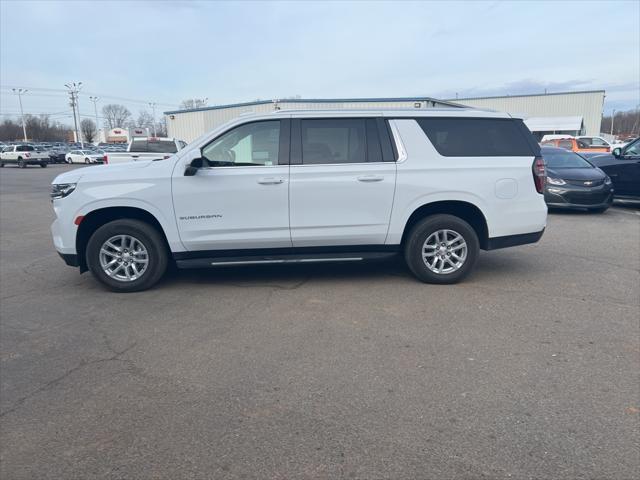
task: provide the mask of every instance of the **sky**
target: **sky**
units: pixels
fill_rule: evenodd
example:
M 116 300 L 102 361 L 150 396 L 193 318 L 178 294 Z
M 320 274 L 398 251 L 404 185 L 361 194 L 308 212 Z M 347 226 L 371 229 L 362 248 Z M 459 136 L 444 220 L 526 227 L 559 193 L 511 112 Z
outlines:
M 606 89 L 604 114 L 640 106 L 640 1 L 539 1 L 395 2 L 374 1 L 334 2 L 115 1 L 111 2 L 0 0 L 0 120 L 19 113 L 18 97 L 11 90 L 20 86 L 29 90 L 22 98 L 25 113 L 50 114 L 52 119 L 68 124 L 73 121 L 64 84 L 71 82 L 83 82 L 79 103 L 82 116 L 94 117 L 94 107 L 88 96 L 99 96 L 98 110 L 106 103 L 123 103 L 134 115 L 155 101 L 157 113 L 177 109 L 182 99 L 207 97 L 210 105 L 299 96 L 303 98 L 422 97 L 444 98 Z

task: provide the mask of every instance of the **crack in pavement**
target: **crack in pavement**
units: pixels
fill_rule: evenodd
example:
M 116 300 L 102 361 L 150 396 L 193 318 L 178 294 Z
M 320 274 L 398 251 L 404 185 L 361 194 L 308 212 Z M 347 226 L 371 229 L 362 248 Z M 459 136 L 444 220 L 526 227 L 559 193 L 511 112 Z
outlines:
M 119 358 L 137 345 L 137 341 L 128 347 L 118 352 L 108 347 L 114 354 L 113 356 L 106 358 L 98 359 L 90 361 L 84 361 L 72 368 L 68 370 L 63 374 L 47 383 L 30 393 L 20 398 L 9 408 L 3 412 L 0 412 L 0 418 L 1 418 L 8 414 L 13 412 L 23 405 L 28 400 L 45 391 L 55 386 L 74 373 L 87 366 L 114 361 L 130 363 L 129 360 Z

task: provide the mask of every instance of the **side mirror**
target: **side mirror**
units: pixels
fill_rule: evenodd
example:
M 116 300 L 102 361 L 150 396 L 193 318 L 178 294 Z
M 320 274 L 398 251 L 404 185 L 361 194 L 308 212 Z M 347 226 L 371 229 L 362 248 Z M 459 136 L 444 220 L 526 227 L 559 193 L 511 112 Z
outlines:
M 184 176 L 193 176 L 197 173 L 198 169 L 202 168 L 203 166 L 203 159 L 201 158 L 196 158 L 191 161 L 191 162 L 186 168 L 184 174 Z
M 615 158 L 620 158 L 622 154 L 622 149 L 619 147 L 613 149 L 612 154 Z

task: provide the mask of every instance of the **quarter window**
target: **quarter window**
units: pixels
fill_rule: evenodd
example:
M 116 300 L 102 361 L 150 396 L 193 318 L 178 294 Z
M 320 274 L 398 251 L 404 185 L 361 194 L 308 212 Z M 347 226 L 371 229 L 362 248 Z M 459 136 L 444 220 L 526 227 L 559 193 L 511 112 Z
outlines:
M 470 156 L 534 156 L 533 151 L 516 120 L 506 119 L 466 118 L 447 118 L 428 117 L 416 119 L 418 123 L 440 155 L 453 157 Z
M 265 121 L 251 123 L 242 125 L 226 133 L 202 149 L 202 157 L 211 167 L 230 166 L 269 166 L 278 164 L 280 132 L 280 121 Z
M 365 119 L 314 119 L 301 121 L 302 147 L 302 164 L 328 164 L 351 163 L 366 163 L 367 151 L 366 142 Z

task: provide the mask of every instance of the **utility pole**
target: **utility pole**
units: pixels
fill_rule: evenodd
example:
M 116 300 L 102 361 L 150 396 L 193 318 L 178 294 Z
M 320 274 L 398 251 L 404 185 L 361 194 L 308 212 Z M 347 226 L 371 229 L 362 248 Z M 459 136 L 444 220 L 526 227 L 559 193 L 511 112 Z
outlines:
M 27 141 L 27 137 L 25 120 L 24 116 L 22 103 L 21 100 L 21 95 L 27 93 L 28 91 L 27 89 L 19 88 L 12 88 L 13 93 L 17 95 L 18 95 L 21 114 L 21 118 L 23 131 L 23 137 L 25 142 Z
M 616 110 L 614 108 L 612 111 L 611 123 L 610 134 L 613 135 L 614 127 L 614 122 L 615 114 Z
M 98 119 L 97 108 L 97 102 L 99 98 L 100 97 L 90 96 L 90 100 L 94 103 L 95 121 L 96 125 L 96 129 L 98 136 L 98 142 L 100 142 L 100 131 Z
M 65 84 L 65 87 L 67 87 L 71 96 L 71 105 L 73 109 L 74 123 L 76 135 L 76 141 L 80 141 L 82 149 L 84 146 L 80 130 L 78 128 L 78 124 L 80 119 L 80 115 L 78 101 L 78 95 L 80 90 L 82 86 L 82 82 L 70 82 L 69 84 Z M 76 120 L 76 106 L 78 110 L 78 120 Z
M 153 136 L 156 137 L 156 130 L 155 113 L 156 103 L 154 102 L 149 102 L 149 106 L 152 108 L 152 112 L 153 122 L 152 121 L 153 127 Z

